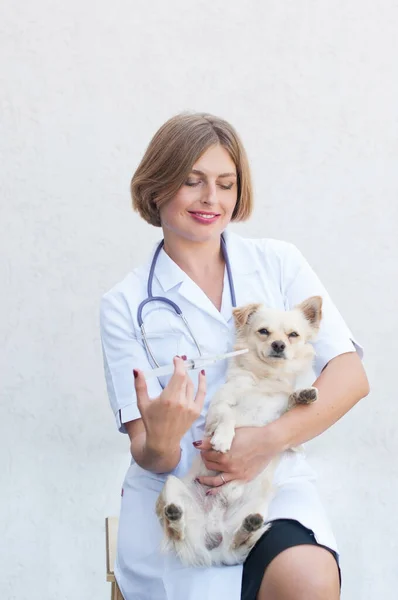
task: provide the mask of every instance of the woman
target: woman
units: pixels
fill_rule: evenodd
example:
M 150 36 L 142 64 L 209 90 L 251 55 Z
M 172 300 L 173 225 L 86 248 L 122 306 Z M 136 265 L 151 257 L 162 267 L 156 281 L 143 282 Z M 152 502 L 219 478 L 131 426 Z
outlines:
M 133 206 L 148 223 L 163 229 L 164 246 L 158 246 L 145 265 L 133 271 L 103 297 L 101 308 L 101 328 L 107 389 L 119 429 L 130 436 L 132 460 L 123 487 L 115 574 L 125 600 L 204 600 L 213 598 L 275 600 L 336 600 L 340 594 L 337 546 L 314 485 L 314 475 L 302 455 L 289 450 L 326 430 L 368 393 L 368 384 L 359 355 L 361 351 L 321 283 L 297 249 L 288 243 L 271 240 L 246 240 L 225 230 L 230 222 L 248 219 L 252 209 L 252 192 L 248 161 L 243 147 L 234 129 L 224 120 L 205 114 L 180 115 L 171 119 L 155 134 L 131 182 Z M 205 372 L 186 374 L 184 359 L 230 351 L 234 339 L 232 307 L 255 301 L 286 310 L 312 295 L 323 296 L 323 324 L 315 345 L 318 400 L 313 406 L 296 407 L 268 426 L 238 429 L 230 452 L 225 455 L 216 454 L 202 435 L 208 403 L 225 378 L 226 362 L 219 362 Z M 221 473 L 200 482 L 214 489 L 234 479 L 251 480 L 275 455 L 284 454 L 276 476 L 277 492 L 270 509 L 271 528 L 258 542 L 243 567 L 185 568 L 174 555 L 160 553 L 161 528 L 155 515 L 155 503 L 167 474 L 184 475 L 197 452 L 201 452 L 207 467 Z M 174 375 L 157 379 L 147 374 L 157 363 L 164 366 L 174 361 Z M 171 304 L 160 300 L 141 304 L 150 294 L 176 303 L 187 320 L 189 331 Z M 142 316 L 146 335 L 140 329 Z

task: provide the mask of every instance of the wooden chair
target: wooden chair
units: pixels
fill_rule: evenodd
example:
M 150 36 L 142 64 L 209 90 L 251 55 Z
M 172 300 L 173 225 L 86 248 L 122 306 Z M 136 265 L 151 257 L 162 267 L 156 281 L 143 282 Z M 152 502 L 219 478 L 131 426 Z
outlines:
M 114 565 L 116 553 L 117 536 L 118 528 L 118 517 L 108 517 L 105 522 L 106 528 L 106 567 L 107 573 L 106 578 L 108 582 L 111 582 L 111 600 L 124 600 L 115 578 L 114 571 Z

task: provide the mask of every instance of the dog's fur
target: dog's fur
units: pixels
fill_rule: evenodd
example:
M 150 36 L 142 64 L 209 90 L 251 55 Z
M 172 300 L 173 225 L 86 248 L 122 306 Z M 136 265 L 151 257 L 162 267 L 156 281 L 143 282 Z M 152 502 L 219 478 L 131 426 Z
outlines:
M 263 426 L 275 420 L 296 403 L 309 404 L 317 399 L 316 387 L 295 391 L 295 378 L 310 368 L 315 350 L 309 342 L 315 338 L 321 320 L 322 302 L 321 297 L 311 297 L 290 311 L 268 309 L 259 304 L 251 304 L 234 310 L 236 333 L 235 350 L 248 348 L 250 352 L 231 359 L 226 382 L 211 400 L 206 421 L 205 433 L 215 450 L 224 453 L 230 449 L 237 426 Z M 194 480 L 200 476 L 218 474 L 207 470 L 200 456 L 195 461 L 188 475 L 181 479 L 169 475 L 157 502 L 156 511 L 164 531 L 164 549 L 173 549 L 185 565 L 242 564 L 253 546 L 269 526 L 266 522 L 269 504 L 273 495 L 273 475 L 281 457 L 277 457 L 251 482 L 232 481 L 222 486 L 217 494 L 206 496 L 207 488 Z

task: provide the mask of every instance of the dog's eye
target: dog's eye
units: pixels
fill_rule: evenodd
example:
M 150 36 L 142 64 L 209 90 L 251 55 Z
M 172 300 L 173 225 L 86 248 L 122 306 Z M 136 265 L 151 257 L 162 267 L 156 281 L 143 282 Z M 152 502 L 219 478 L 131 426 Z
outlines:
M 290 333 L 289 332 L 288 337 L 291 337 L 295 338 L 299 337 L 299 334 L 296 332 L 294 331 Z
M 263 329 L 259 329 L 258 332 L 259 333 L 262 335 L 267 335 L 267 336 L 271 333 L 265 328 L 261 328 Z

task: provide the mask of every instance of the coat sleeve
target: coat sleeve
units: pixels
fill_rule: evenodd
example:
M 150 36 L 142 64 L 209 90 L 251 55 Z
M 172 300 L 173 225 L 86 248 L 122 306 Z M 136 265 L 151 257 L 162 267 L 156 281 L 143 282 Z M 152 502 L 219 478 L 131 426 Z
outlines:
M 321 296 L 323 300 L 323 314 L 319 333 L 314 344 L 316 354 L 314 368 L 317 377 L 332 358 L 344 353 L 356 351 L 362 359 L 363 349 L 354 337 L 328 293 L 316 274 L 298 249 L 292 244 L 284 243 L 284 249 L 281 264 L 281 285 L 286 309 L 290 309 L 309 297 L 315 295 Z
M 127 433 L 123 423 L 141 418 L 137 404 L 137 400 L 134 385 L 133 369 L 146 370 L 151 369 L 143 344 L 137 337 L 135 329 L 127 303 L 121 294 L 109 293 L 103 296 L 100 306 L 100 329 L 105 377 L 107 390 L 111 406 L 114 413 L 119 431 Z M 157 379 L 152 378 L 147 383 L 149 397 L 153 398 L 159 395 L 162 389 Z

